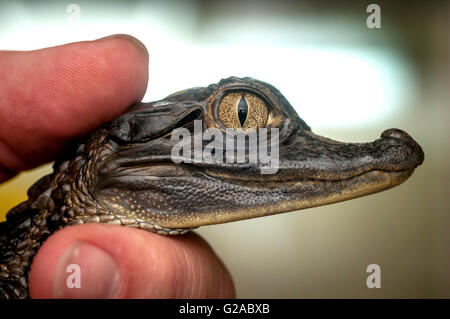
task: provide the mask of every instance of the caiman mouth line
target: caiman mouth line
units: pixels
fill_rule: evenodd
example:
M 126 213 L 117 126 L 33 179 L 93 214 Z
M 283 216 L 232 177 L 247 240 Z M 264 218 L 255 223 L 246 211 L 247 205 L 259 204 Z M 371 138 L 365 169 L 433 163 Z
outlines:
M 386 174 L 393 174 L 407 172 L 413 172 L 415 168 L 392 170 L 373 168 L 375 169 L 370 169 L 356 172 L 352 173 L 347 173 L 341 176 L 337 175 L 334 177 L 308 177 L 294 176 L 286 174 L 283 174 L 283 176 L 278 176 L 277 174 L 271 175 L 264 175 L 261 177 L 254 175 L 243 176 L 222 174 L 213 172 L 209 169 L 205 170 L 204 175 L 224 180 L 227 180 L 243 182 L 265 182 L 263 183 L 272 182 L 278 182 L 283 183 L 308 181 L 325 182 L 335 182 L 348 180 L 357 177 L 370 173 L 375 172 Z
M 276 184 L 280 183 L 313 182 L 335 182 L 346 181 L 366 175 L 374 173 L 390 175 L 393 175 L 405 173 L 410 173 L 414 172 L 415 168 L 411 168 L 409 169 L 394 170 L 374 169 L 368 170 L 361 173 L 357 173 L 349 176 L 332 178 L 313 178 L 309 177 L 303 178 L 293 177 L 289 177 L 274 179 L 268 179 L 265 177 L 264 183 L 272 183 Z M 214 178 L 220 178 L 227 181 L 235 181 L 244 184 L 248 184 L 261 182 L 261 180 L 256 179 L 252 179 L 252 177 L 244 178 L 226 177 L 228 176 L 203 173 L 207 176 Z
M 142 162 L 137 165 L 131 165 L 121 166 L 120 171 L 115 177 L 125 176 L 160 177 L 181 177 L 190 175 L 186 173 L 194 171 L 206 177 L 224 181 L 235 181 L 244 184 L 248 184 L 261 182 L 265 183 L 270 182 L 285 183 L 298 182 L 334 182 L 343 181 L 362 176 L 369 173 L 390 174 L 413 172 L 416 168 L 398 169 L 387 169 L 373 168 L 365 170 L 356 170 L 353 172 L 347 172 L 341 175 L 325 177 L 303 177 L 290 174 L 269 174 L 258 176 L 261 174 L 244 175 L 246 174 L 235 175 L 218 172 L 219 169 L 198 166 L 191 164 L 177 164 L 162 162 L 150 162 L 146 165 Z M 167 173 L 168 171 L 177 172 L 174 174 Z M 187 174 L 182 174 L 183 171 Z M 152 176 L 152 170 L 154 173 Z M 316 175 L 322 175 L 320 173 Z

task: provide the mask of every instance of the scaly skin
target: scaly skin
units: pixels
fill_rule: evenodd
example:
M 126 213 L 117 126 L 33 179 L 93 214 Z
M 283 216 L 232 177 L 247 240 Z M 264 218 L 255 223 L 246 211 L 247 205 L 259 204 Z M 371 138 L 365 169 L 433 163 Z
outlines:
M 396 186 L 406 180 L 424 160 L 422 148 L 405 132 L 395 129 L 385 130 L 379 139 L 371 143 L 342 143 L 315 135 L 308 126 L 296 113 L 279 91 L 269 84 L 249 78 L 241 79 L 233 77 L 204 88 L 195 88 L 176 93 L 161 101 L 136 105 L 115 121 L 100 128 L 69 154 L 54 164 L 54 172 L 42 178 L 28 190 L 29 199 L 8 212 L 6 222 L 0 224 L 0 298 L 29 298 L 27 286 L 28 272 L 34 255 L 48 236 L 57 230 L 69 225 L 93 222 L 125 225 L 168 235 L 182 234 L 202 225 L 215 224 L 292 211 L 341 201 L 374 193 Z M 265 127 L 279 129 L 279 167 L 275 174 L 261 174 L 262 162 L 242 163 L 195 162 L 174 164 L 171 152 L 177 141 L 171 141 L 171 130 L 182 126 L 193 133 L 196 119 L 203 120 L 201 130 L 214 127 L 225 134 L 226 130 L 218 115 L 218 105 L 229 92 L 247 92 L 259 97 L 266 104 L 269 116 Z M 208 141 L 194 144 L 193 150 L 203 151 Z M 215 154 L 225 153 L 225 148 L 216 145 Z

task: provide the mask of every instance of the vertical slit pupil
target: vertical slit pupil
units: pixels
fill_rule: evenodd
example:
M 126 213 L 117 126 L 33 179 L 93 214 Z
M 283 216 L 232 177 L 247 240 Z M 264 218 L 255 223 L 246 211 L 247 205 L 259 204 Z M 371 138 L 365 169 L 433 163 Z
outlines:
M 247 117 L 248 111 L 248 105 L 244 97 L 243 95 L 238 105 L 238 116 L 241 126 L 243 126 Z

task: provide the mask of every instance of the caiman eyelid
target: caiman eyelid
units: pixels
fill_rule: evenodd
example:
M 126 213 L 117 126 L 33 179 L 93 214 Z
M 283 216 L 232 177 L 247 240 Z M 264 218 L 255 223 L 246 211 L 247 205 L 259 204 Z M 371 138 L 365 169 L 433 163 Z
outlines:
M 173 129 L 185 126 L 191 122 L 201 117 L 203 112 L 201 108 L 197 107 L 175 115 L 169 112 L 163 112 L 155 114 L 155 116 L 149 116 L 149 114 L 131 113 L 123 115 L 120 119 L 112 123 L 109 137 L 121 145 L 128 144 L 137 144 L 144 143 L 163 136 L 171 132 Z
M 202 109 L 198 108 L 197 108 L 193 110 L 192 110 L 181 119 L 174 128 L 176 128 L 183 127 L 192 122 L 195 120 L 199 119 L 202 115 L 203 113 Z

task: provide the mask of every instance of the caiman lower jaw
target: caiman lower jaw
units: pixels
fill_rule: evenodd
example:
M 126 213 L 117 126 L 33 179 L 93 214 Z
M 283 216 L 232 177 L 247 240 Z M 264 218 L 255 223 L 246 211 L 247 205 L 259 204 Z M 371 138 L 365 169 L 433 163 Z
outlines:
M 205 171 L 199 171 L 188 165 L 160 164 L 140 167 L 129 167 L 123 170 L 116 176 L 103 181 L 97 190 L 97 198 L 112 205 L 122 204 L 122 210 L 127 212 L 126 215 L 169 229 L 195 228 L 204 225 L 217 224 L 289 212 L 338 202 L 379 192 L 403 183 L 413 172 L 414 168 L 403 170 L 371 170 L 346 178 L 337 178 L 333 180 L 310 179 L 257 181 L 253 180 L 233 179 L 231 175 L 227 177 L 207 175 Z M 193 189 L 208 190 L 210 196 L 194 196 L 189 192 Z M 118 195 L 122 197 L 113 202 L 113 197 Z M 158 189 L 163 189 L 161 193 L 153 193 Z M 183 200 L 187 200 L 187 204 L 179 205 Z M 142 206 L 136 212 L 135 205 Z M 145 208 L 148 213 L 139 212 Z M 166 210 L 161 211 L 159 206 L 153 205 L 159 205 Z M 114 193 L 113 188 L 117 188 Z
M 284 188 L 290 192 L 299 191 L 290 198 L 286 198 L 275 202 L 262 205 L 247 206 L 240 208 L 225 210 L 219 210 L 211 214 L 200 216 L 194 221 L 181 225 L 166 225 L 166 227 L 195 227 L 214 224 L 223 223 L 271 215 L 289 212 L 335 203 L 379 192 L 398 185 L 407 180 L 414 170 L 414 169 L 399 171 L 389 171 L 373 170 L 347 179 L 332 181 L 310 180 L 306 181 L 278 183 L 278 187 Z
M 404 182 L 410 177 L 414 170 L 413 168 L 408 170 L 398 171 L 388 171 L 374 170 L 344 180 L 331 182 L 323 182 L 324 191 L 319 191 L 317 195 L 305 200 L 300 199 L 293 202 L 293 206 L 295 210 L 312 207 L 320 206 L 343 201 L 376 193 L 396 186 Z M 336 185 L 337 190 L 333 188 L 332 184 Z
M 364 196 L 376 193 L 399 185 L 408 179 L 413 173 L 414 169 L 407 169 L 409 170 L 393 171 L 375 170 L 369 171 L 353 177 L 336 181 L 324 181 L 325 187 L 332 191 L 330 192 L 319 192 L 318 196 L 312 198 L 306 201 L 298 201 L 301 207 L 296 209 L 319 206 L 333 203 Z M 340 184 L 340 191 L 333 191 L 329 184 Z

